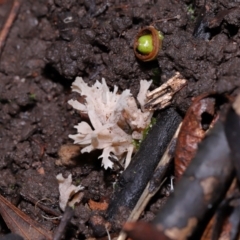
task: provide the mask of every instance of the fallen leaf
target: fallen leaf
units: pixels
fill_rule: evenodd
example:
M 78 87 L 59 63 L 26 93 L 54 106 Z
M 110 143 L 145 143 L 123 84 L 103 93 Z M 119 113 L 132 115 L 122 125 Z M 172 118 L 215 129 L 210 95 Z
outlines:
M 104 201 L 105 202 L 96 202 L 90 199 L 88 203 L 88 204 L 90 208 L 90 209 L 95 210 L 106 210 L 108 207 L 108 203 Z
M 32 219 L 0 195 L 0 213 L 6 224 L 10 230 L 14 233 L 18 234 L 24 238 L 26 240 L 43 240 L 41 239 L 51 240 L 52 238 L 52 232 L 49 231 L 45 229 L 38 223 Z
M 195 155 L 198 148 L 198 144 L 202 141 L 206 133 L 206 130 L 210 128 L 211 124 L 214 123 L 217 114 L 216 111 L 216 97 L 214 94 L 210 94 L 206 93 L 208 94 L 203 94 L 194 99 L 194 100 L 187 112 L 182 124 L 177 141 L 176 148 L 174 164 L 175 164 L 175 177 L 178 181 Z

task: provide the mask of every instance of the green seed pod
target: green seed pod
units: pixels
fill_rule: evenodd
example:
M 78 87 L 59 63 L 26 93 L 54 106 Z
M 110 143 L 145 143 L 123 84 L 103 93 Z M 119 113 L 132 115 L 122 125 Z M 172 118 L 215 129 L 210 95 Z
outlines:
M 134 51 L 137 58 L 142 61 L 150 61 L 156 59 L 157 56 L 159 51 L 160 50 L 162 45 L 163 35 L 153 27 L 149 26 L 142 29 L 138 34 L 135 39 L 134 44 Z
M 139 38 L 138 41 L 138 45 L 137 49 L 140 53 L 144 54 L 148 54 L 152 52 L 153 48 L 152 39 L 152 37 L 149 33 L 148 35 L 144 35 Z

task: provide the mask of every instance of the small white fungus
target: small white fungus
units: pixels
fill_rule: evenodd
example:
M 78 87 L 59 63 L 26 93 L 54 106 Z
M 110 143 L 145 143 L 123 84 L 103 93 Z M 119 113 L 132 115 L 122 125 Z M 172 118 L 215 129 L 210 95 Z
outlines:
M 84 187 L 80 185 L 78 186 L 74 186 L 72 183 L 72 176 L 71 174 L 66 178 L 63 177 L 61 173 L 56 176 L 59 184 L 59 190 L 60 194 L 59 199 L 59 205 L 62 211 L 64 211 L 71 198 L 80 191 L 84 189 Z M 78 200 L 76 199 L 74 199 L 74 203 L 78 202 Z
M 142 139 L 142 135 L 143 131 L 150 123 L 153 112 L 143 108 L 147 100 L 146 95 L 150 86 L 153 81 L 140 80 L 140 90 L 137 99 L 140 105 L 139 109 L 136 102 L 128 89 L 119 94 L 117 85 L 116 85 L 111 93 L 103 77 L 102 84 L 98 81 L 91 87 L 86 84 L 81 77 L 77 77 L 72 86 L 72 90 L 85 97 L 85 102 L 81 103 L 76 100 L 70 100 L 68 103 L 74 108 L 80 112 L 88 114 L 92 127 L 88 123 L 83 121 L 76 125 L 77 134 L 68 136 L 75 141 L 73 142 L 83 147 L 82 148 L 81 153 L 90 152 L 96 149 L 103 149 L 102 155 L 98 158 L 102 158 L 102 164 L 105 169 L 113 167 L 113 162 L 109 160 L 112 153 L 119 160 L 123 160 L 125 157 L 125 169 L 130 161 L 135 148 L 133 141 Z

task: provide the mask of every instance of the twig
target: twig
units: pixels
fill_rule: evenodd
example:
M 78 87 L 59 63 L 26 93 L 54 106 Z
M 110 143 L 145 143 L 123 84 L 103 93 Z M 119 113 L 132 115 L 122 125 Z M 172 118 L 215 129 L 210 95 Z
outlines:
M 234 169 L 233 164 L 230 158 L 230 151 L 224 130 L 224 124 L 222 120 L 218 120 L 214 127 L 209 132 L 209 133 L 199 146 L 197 153 L 177 184 L 173 194 L 168 199 L 165 205 L 157 215 L 153 222 L 154 226 L 172 239 L 195 239 L 203 229 L 213 213 L 216 207 L 228 189 L 234 176 Z
M 56 216 L 54 217 L 59 217 L 61 214 L 58 212 L 41 203 L 40 202 L 40 201 L 35 199 L 29 195 L 28 196 L 22 193 L 20 193 L 20 194 L 24 200 L 25 200 L 34 204 L 35 204 L 35 206 L 39 208 L 43 211 L 49 215 Z
M 18 13 L 18 11 L 20 7 L 20 2 L 19 0 L 15 0 L 12 5 L 12 7 L 10 11 L 9 15 L 0 33 L 0 55 L 1 55 L 3 48 L 11 27 Z
M 107 0 L 106 4 L 102 5 L 104 6 L 99 9 L 98 10 L 98 11 L 91 16 L 96 17 L 100 15 L 106 11 L 110 5 L 110 4 Z
M 117 183 L 113 198 L 112 199 L 107 210 L 108 220 L 112 222 L 116 222 L 116 226 L 120 228 L 122 223 L 126 221 L 132 210 L 135 206 L 146 186 L 148 182 L 152 177 L 154 171 L 159 162 L 159 160 L 163 155 L 176 130 L 178 126 L 181 121 L 181 117 L 173 108 L 169 108 L 162 111 L 159 115 L 156 122 L 151 129 L 141 144 L 138 152 L 134 156 L 131 162 L 127 168 L 120 177 Z M 124 209 L 125 211 L 121 210 Z
M 153 22 L 153 23 L 162 22 L 166 22 L 172 20 L 178 20 L 182 17 L 179 15 L 175 15 L 177 16 L 166 18 L 160 19 Z
M 67 226 L 70 222 L 74 214 L 75 203 L 80 202 L 84 195 L 84 193 L 82 192 L 78 193 L 80 194 L 77 193 L 76 192 L 74 196 L 72 196 L 72 200 L 70 201 L 66 207 L 60 223 L 54 234 L 53 239 L 54 240 L 60 240 L 64 234 L 67 228 Z M 75 202 L 74 199 L 76 197 Z M 77 198 L 76 195 L 78 195 Z
M 74 209 L 71 207 L 67 206 L 64 213 L 60 223 L 54 234 L 53 240 L 60 240 L 62 237 L 65 231 L 67 226 L 74 214 Z
M 165 181 L 167 179 L 161 180 L 165 175 L 166 171 L 168 168 L 168 166 L 172 159 L 172 155 L 171 152 L 172 145 L 177 138 L 181 127 L 181 122 L 173 137 L 166 150 L 164 154 L 160 160 L 158 165 L 156 168 L 152 178 L 147 185 L 136 205 L 127 220 L 127 222 L 132 222 L 138 220 L 142 212 L 143 211 L 150 200 L 158 191 L 161 187 Z M 121 231 L 119 236 L 118 236 L 117 240 L 125 240 L 127 236 L 127 234 L 123 231 Z M 156 179 L 159 183 L 160 184 L 156 184 Z

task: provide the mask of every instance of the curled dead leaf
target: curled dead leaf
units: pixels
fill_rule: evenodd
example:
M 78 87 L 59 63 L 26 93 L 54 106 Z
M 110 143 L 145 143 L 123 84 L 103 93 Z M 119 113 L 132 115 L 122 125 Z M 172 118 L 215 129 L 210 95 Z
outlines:
M 88 204 L 91 210 L 101 210 L 103 211 L 107 209 L 108 207 L 108 203 L 104 201 L 105 202 L 96 202 L 91 199 L 88 201 Z

